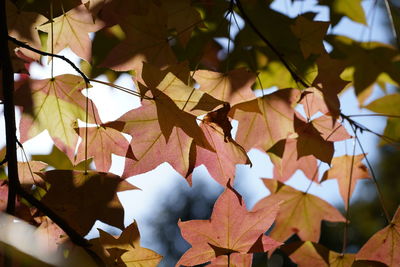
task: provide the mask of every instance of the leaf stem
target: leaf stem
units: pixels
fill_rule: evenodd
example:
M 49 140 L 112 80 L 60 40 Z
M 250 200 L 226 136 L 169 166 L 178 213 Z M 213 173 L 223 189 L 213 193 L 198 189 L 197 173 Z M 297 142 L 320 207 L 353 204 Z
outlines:
M 396 118 L 400 118 L 400 116 L 399 115 L 383 114 L 356 114 L 352 115 L 346 115 L 349 117 L 374 117 L 372 116 L 381 117 L 385 117 Z
M 357 135 L 355 135 L 355 138 L 361 150 L 366 161 L 368 167 L 371 173 L 372 178 L 376 187 L 377 192 L 381 207 L 384 213 L 387 223 L 390 223 L 391 220 L 388 212 L 385 206 L 383 198 L 383 195 L 380 188 L 375 174 L 371 164 L 367 157 L 367 155 Z M 356 132 L 356 128 L 353 126 L 352 125 L 352 129 L 354 133 Z
M 87 175 L 88 173 L 88 161 L 87 163 L 88 155 L 88 115 L 89 97 L 89 92 L 88 85 L 86 82 L 86 86 L 85 111 L 85 140 L 84 155 L 85 159 L 84 164 L 84 174 Z M 94 115 L 95 117 L 95 114 Z
M 353 143 L 352 160 L 351 158 L 350 174 L 349 181 L 348 185 L 347 198 L 345 209 L 346 209 L 346 216 L 345 214 L 346 221 L 344 226 L 343 241 L 342 254 L 344 254 L 347 246 L 348 233 L 349 215 L 349 206 L 350 200 L 351 188 L 353 172 L 354 161 L 355 157 L 356 142 L 354 139 Z M 357 136 L 357 132 L 355 131 L 354 133 L 356 137 Z
M 98 80 L 94 79 L 90 79 L 88 80 L 94 82 L 109 86 L 126 93 L 142 98 L 148 100 L 153 100 L 153 98 L 147 96 L 143 96 L 139 93 L 128 88 L 118 85 L 111 83 Z
M 53 1 L 51 0 L 50 3 L 50 15 L 51 23 L 50 21 L 51 31 L 51 54 L 54 54 L 54 29 L 53 12 Z M 51 78 L 54 78 L 54 63 L 53 56 L 51 56 Z

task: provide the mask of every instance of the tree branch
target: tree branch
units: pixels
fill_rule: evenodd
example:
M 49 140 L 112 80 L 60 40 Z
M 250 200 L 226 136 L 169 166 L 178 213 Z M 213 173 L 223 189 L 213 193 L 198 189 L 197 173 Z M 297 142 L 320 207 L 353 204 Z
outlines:
M 0 65 L 2 72 L 2 80 L 4 108 L 4 113 L 6 137 L 6 152 L 8 164 L 8 178 L 9 186 L 6 212 L 14 216 L 15 208 L 16 193 L 20 185 L 18 174 L 18 170 L 16 148 L 16 128 L 14 102 L 14 74 L 10 56 L 9 54 L 8 39 L 8 33 L 5 0 L 1 0 L 0 13 L 0 43 L 2 48 L 0 50 Z
M 69 59 L 64 56 L 46 52 L 39 50 L 28 45 L 12 37 L 7 35 L 8 36 L 8 40 L 12 41 L 14 43 L 19 46 L 27 49 L 43 56 L 50 56 L 56 58 L 58 58 L 68 63 L 75 71 L 79 73 L 82 78 L 84 79 L 85 83 L 90 84 L 90 80 L 74 63 Z
M 288 62 L 284 57 L 275 47 L 258 29 L 252 21 L 244 10 L 240 0 L 236 0 L 236 5 L 238 8 L 243 18 L 247 23 L 259 37 L 274 53 L 289 72 L 294 80 L 301 83 L 304 87 L 312 87 L 308 83 L 301 78 L 290 66 Z

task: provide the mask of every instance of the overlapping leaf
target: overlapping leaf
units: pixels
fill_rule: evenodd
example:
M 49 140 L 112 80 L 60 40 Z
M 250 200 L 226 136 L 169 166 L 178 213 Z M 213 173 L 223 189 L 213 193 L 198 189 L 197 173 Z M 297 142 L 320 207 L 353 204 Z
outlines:
M 291 260 L 296 263 L 300 267 L 314 266 L 323 267 L 351 267 L 355 259 L 355 254 L 342 254 L 328 249 L 320 244 L 309 241 L 303 242 L 297 242 L 287 245 L 283 248 L 284 252 L 288 254 Z
M 294 125 L 295 129 L 298 134 L 297 143 L 297 152 L 299 158 L 303 156 L 312 155 L 324 162 L 330 164 L 332 158 L 334 153 L 334 147 L 333 142 L 327 140 L 323 138 L 321 134 L 315 127 L 312 122 L 304 122 L 296 113 L 294 120 Z
M 191 4 L 191 0 L 183 0 L 179 1 L 171 0 L 162 0 L 163 9 L 164 8 L 167 10 L 168 22 L 168 28 L 176 30 L 178 38 L 183 45 L 186 45 L 190 38 L 193 30 L 197 26 L 203 26 L 202 19 L 199 12 Z
M 141 15 L 143 16 L 134 15 L 123 17 L 120 24 L 127 38 L 121 42 L 111 50 L 109 54 L 101 65 L 118 71 L 135 70 L 140 74 L 144 62 L 150 63 L 158 67 L 165 67 L 176 62 L 175 57 L 168 43 L 167 20 L 166 12 L 162 8 L 151 5 L 147 15 Z
M 168 73 L 160 83 L 157 87 L 157 90 L 152 89 L 152 92 L 155 98 L 156 104 L 157 106 L 164 105 L 169 105 L 169 101 L 162 95 L 164 94 L 169 97 L 175 104 L 180 110 L 185 111 L 191 113 L 195 115 L 202 115 L 210 111 L 223 104 L 224 102 L 220 100 L 216 99 L 208 94 L 187 85 L 179 79 L 172 73 Z M 161 91 L 163 94 L 159 94 Z
M 268 207 L 277 203 L 281 203 L 274 227 L 270 234 L 271 237 L 279 241 L 285 241 L 294 234 L 297 234 L 301 240 L 317 242 L 320 237 L 321 221 L 324 220 L 335 222 L 344 222 L 345 219 L 338 210 L 325 201 L 316 196 L 297 190 L 278 181 L 273 179 L 263 179 L 265 186 L 270 190 L 271 194 L 257 203 L 253 209 L 255 211 Z
M 239 125 L 236 137 L 236 141 L 244 147 L 247 152 L 252 148 L 257 148 L 263 151 L 267 151 L 269 149 L 277 142 L 282 139 L 285 139 L 294 132 L 293 122 L 294 110 L 292 106 L 297 102 L 300 92 L 295 89 L 284 89 L 254 100 L 240 103 L 232 107 L 230 116 L 238 121 Z
M 274 178 L 282 182 L 288 181 L 297 169 L 302 170 L 306 177 L 313 181 L 317 182 L 318 172 L 318 167 L 317 160 L 314 155 L 309 155 L 300 157 L 298 156 L 297 147 L 297 140 L 292 138 L 287 138 L 289 139 L 279 141 L 275 146 L 268 150 L 268 154 L 271 160 L 274 165 Z
M 193 77 L 200 85 L 200 90 L 206 92 L 220 100 L 227 102 L 229 102 L 232 106 L 238 103 L 250 100 L 256 97 L 255 96 L 251 89 L 251 87 L 255 81 L 256 77 L 254 73 L 247 71 L 244 69 L 236 69 L 226 73 L 221 73 L 205 70 L 198 70 L 194 73 Z
M 319 0 L 320 5 L 325 5 L 329 6 L 330 10 L 330 19 L 333 25 L 335 25 L 345 16 L 358 23 L 367 24 L 366 19 L 363 8 L 361 4 L 361 0 L 348 1 L 346 0 Z
M 117 196 L 117 192 L 134 189 L 138 188 L 121 179 L 119 176 L 109 173 L 89 171 L 86 175 L 85 172 L 65 170 L 54 170 L 40 173 L 42 179 L 50 184 L 50 188 L 41 201 L 55 212 L 76 231 L 83 236 L 87 234 L 97 219 L 119 228 L 123 228 L 124 210 Z
M 227 139 L 225 138 L 223 129 L 215 123 L 202 123 L 201 127 L 208 141 L 213 147 L 215 151 L 211 151 L 198 146 L 197 147 L 195 159 L 195 167 L 204 164 L 207 168 L 211 176 L 219 183 L 225 187 L 229 180 L 233 180 L 235 176 L 236 164 L 250 164 L 250 160 L 242 147 L 232 139 Z
M 131 143 L 131 151 L 133 155 L 127 155 L 123 177 L 127 177 L 149 171 L 153 169 L 163 162 L 167 162 L 179 173 L 185 177 L 189 168 L 189 156 L 190 146 L 192 142 L 192 138 L 185 134 L 181 128 L 174 127 L 170 137 L 167 141 L 162 132 L 159 125 L 156 107 L 154 103 L 144 102 L 141 107 L 130 111 L 123 115 L 114 122 L 107 124 L 110 126 L 129 134 L 133 137 Z
M 46 21 L 45 17 L 37 13 L 30 12 L 26 12 L 22 11 L 15 6 L 11 1 L 6 1 L 7 15 L 7 23 L 9 35 L 21 41 L 28 43 L 32 47 L 39 49 L 41 48 L 41 45 L 38 32 L 35 27 L 40 25 Z M 27 56 L 37 60 L 40 56 L 39 54 L 32 52 L 24 48 L 19 48 Z
M 356 255 L 356 260 L 369 260 L 378 261 L 383 263 L 391 267 L 397 266 L 400 262 L 400 208 L 398 208 L 390 224 L 383 229 L 374 234 L 360 250 Z
M 77 124 L 78 119 L 85 121 L 86 115 L 86 99 L 80 91 L 87 86 L 81 77 L 69 74 L 64 74 L 51 79 L 39 80 L 29 80 L 29 86 L 25 86 L 19 90 L 30 92 L 32 95 L 33 107 L 25 106 L 20 123 L 21 142 L 24 142 L 47 129 L 56 146 L 62 151 L 67 154 L 71 161 L 74 161 L 74 153 L 78 138 L 74 128 Z M 94 121 L 93 113 L 89 111 L 89 123 Z M 94 106 L 93 107 L 94 112 L 98 119 L 98 115 Z M 94 105 L 90 100 L 88 105 Z
M 39 27 L 40 30 L 48 33 L 48 38 L 47 47 L 49 52 L 52 52 L 51 48 L 53 47 L 53 52 L 57 53 L 68 46 L 75 54 L 87 61 L 91 61 L 91 41 L 88 34 L 91 32 L 95 32 L 104 27 L 104 23 L 100 20 L 93 21 L 92 14 L 87 10 L 83 4 L 74 8 L 60 16 L 53 19 L 53 23 L 49 22 Z
M 162 256 L 151 250 L 140 246 L 140 234 L 136 222 L 134 222 L 125 228 L 119 237 L 115 237 L 100 229 L 98 229 L 101 237 L 89 241 L 94 245 L 93 248 L 96 252 L 104 261 L 109 266 L 126 266 L 139 267 L 141 266 L 156 267 L 161 260 Z
M 398 61 L 399 63 L 398 51 L 394 48 L 392 46 L 377 42 L 366 42 L 368 43 L 357 42 L 347 37 L 341 36 L 328 36 L 328 40 L 334 48 L 332 55 L 345 61 L 347 66 L 353 68 L 352 77 L 354 87 L 357 95 L 358 95 L 378 80 L 379 76 L 383 74 L 388 75 L 395 83 L 400 84 L 400 79 L 397 74 L 399 72 L 399 68 Z M 330 74 L 334 77 L 335 75 Z
M 304 57 L 307 58 L 311 55 L 318 55 L 324 53 L 325 49 L 323 44 L 323 40 L 329 26 L 329 22 L 318 21 L 314 21 L 310 20 L 303 16 L 297 17 L 295 23 L 291 27 L 291 29 L 294 34 L 299 40 L 300 48 Z
M 97 126 L 99 127 L 78 128 L 77 131 L 80 136 L 81 136 L 82 140 L 79 146 L 76 158 L 77 162 L 85 161 L 85 156 L 94 158 L 94 162 L 96 166 L 96 170 L 106 172 L 110 169 L 111 165 L 111 154 L 122 156 L 126 156 L 128 151 L 129 143 L 123 135 L 118 131 L 112 128 L 101 125 Z M 86 149 L 87 153 L 84 153 Z
M 355 188 L 356 183 L 360 179 L 364 179 L 371 178 L 367 168 L 361 161 L 364 157 L 364 155 L 346 155 L 339 157 L 334 157 L 331 163 L 332 167 L 324 173 L 322 181 L 330 179 L 337 179 L 339 186 L 339 190 L 342 198 L 345 204 L 347 210 L 347 204 Z
M 183 236 L 192 246 L 181 258 L 178 262 L 177 266 L 181 265 L 192 266 L 212 260 L 219 256 L 234 253 L 239 253 L 244 254 L 256 252 L 263 252 L 277 247 L 281 244 L 264 235 L 264 233 L 272 224 L 278 211 L 278 203 L 252 212 L 247 211 L 245 206 L 239 194 L 228 185 L 228 186 L 215 203 L 210 220 L 196 220 L 181 222 L 178 223 Z

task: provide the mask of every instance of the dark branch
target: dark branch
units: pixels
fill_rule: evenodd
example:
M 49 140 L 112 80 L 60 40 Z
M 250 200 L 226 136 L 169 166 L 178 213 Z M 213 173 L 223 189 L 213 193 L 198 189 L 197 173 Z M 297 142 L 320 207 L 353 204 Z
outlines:
M 16 128 L 14 102 L 14 74 L 8 47 L 8 33 L 5 0 L 2 0 L 0 8 L 0 66 L 2 70 L 2 84 L 3 90 L 4 114 L 6 137 L 6 151 L 8 166 L 8 175 L 9 187 L 6 212 L 14 216 L 15 208 L 16 193 L 20 185 L 18 174 L 18 170 L 16 148 Z
M 244 10 L 240 1 L 241 0 L 236 0 L 236 5 L 238 8 L 243 18 L 252 29 L 259 37 L 272 51 L 278 58 L 285 67 L 288 70 L 292 77 L 296 82 L 300 82 L 306 88 L 311 86 L 298 75 L 290 66 L 288 62 L 284 57 L 275 47 L 259 30 L 252 21 Z
M 7 160 L 7 155 L 5 155 L 4 159 L 0 162 L 0 166 L 5 165 L 3 164 L 7 163 L 8 159 Z
M 12 41 L 14 43 L 19 46 L 27 49 L 43 56 L 49 56 L 53 57 L 58 58 L 68 63 L 75 71 L 79 73 L 82 78 L 84 79 L 85 83 L 90 84 L 90 80 L 74 63 L 69 59 L 64 56 L 50 53 L 39 50 L 28 45 L 10 36 L 8 36 L 8 40 Z

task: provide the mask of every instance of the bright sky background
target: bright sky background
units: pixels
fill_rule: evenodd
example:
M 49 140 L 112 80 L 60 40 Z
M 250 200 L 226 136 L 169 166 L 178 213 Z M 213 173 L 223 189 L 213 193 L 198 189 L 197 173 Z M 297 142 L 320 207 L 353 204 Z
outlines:
M 141 233 L 143 246 L 152 248 L 151 241 L 145 238 L 150 233 L 145 224 L 140 222 L 146 220 L 157 220 L 152 212 L 154 206 L 159 201 L 159 197 L 166 192 L 173 192 L 177 184 L 189 191 L 191 190 L 184 179 L 177 174 L 168 164 L 164 163 L 151 172 L 133 177 L 127 180 L 142 189 L 142 191 L 137 190 L 119 193 L 119 197 L 125 208 L 125 225 L 129 225 L 133 220 L 137 220 Z M 243 196 L 248 207 L 252 207 L 257 201 L 268 194 L 268 190 L 263 186 L 260 177 L 272 177 L 272 166 L 267 156 L 259 151 L 251 150 L 249 155 L 253 163 L 253 168 L 241 165 L 237 166 L 237 174 L 235 182 L 235 187 Z M 102 122 L 116 119 L 129 110 L 139 106 L 139 98 L 96 83 L 92 83 L 93 88 L 89 90 L 89 97 L 94 100 L 99 111 Z M 375 1 L 365 0 L 363 4 L 368 20 L 374 17 L 374 21 L 369 23 L 372 27 L 368 28 L 344 18 L 334 30 L 330 29 L 330 33 L 346 35 L 361 41 L 375 41 L 388 42 L 388 33 L 383 31 L 380 27 L 386 16 L 377 9 L 372 8 Z M 317 20 L 328 20 L 328 9 L 324 7 L 309 8 L 318 1 L 307 1 L 302 5 L 300 1 L 292 5 L 290 0 L 276 0 L 272 5 L 275 9 L 292 16 L 297 16 L 300 10 L 318 12 Z M 310 192 L 317 195 L 333 204 L 341 204 L 336 180 L 325 181 L 322 186 L 312 185 Z M 44 154 L 49 153 L 53 143 L 46 131 L 23 145 L 28 154 Z M 196 169 L 194 174 L 193 187 L 197 187 L 201 183 L 207 183 L 208 192 L 214 194 L 220 193 L 223 188 L 210 177 L 205 177 L 206 170 L 203 166 Z M 369 159 L 373 162 L 378 159 L 377 138 L 369 134 L 363 134 L 360 138 Z M 356 114 L 360 112 L 357 106 L 357 101 L 353 93 L 350 89 L 341 98 L 343 114 Z M 356 118 L 361 123 L 377 132 L 382 132 L 385 125 L 385 119 L 374 117 Z M 287 183 L 301 190 L 305 190 L 309 186 L 309 181 L 298 170 L 295 175 Z M 50 70 L 48 66 L 42 67 L 38 64 L 33 64 L 31 71 L 32 78 L 39 79 L 45 79 L 50 77 Z M 54 75 L 69 73 L 77 74 L 70 66 L 59 60 L 54 59 Z M 351 153 L 353 144 L 351 140 L 346 142 L 337 142 L 335 155 L 343 155 L 346 150 Z M 113 156 L 113 165 L 110 172 L 121 174 L 124 162 L 121 157 Z M 116 84 L 129 88 L 134 86 L 131 78 L 126 74 L 117 79 Z M 66 48 L 61 53 L 78 65 L 78 59 Z M 107 225 L 97 222 L 89 236 L 97 236 L 97 227 L 111 229 Z M 358 185 L 356 189 L 356 197 L 362 197 L 362 186 Z M 374 97 L 379 96 L 383 93 L 375 89 Z M 4 132 L 4 124 L 3 119 L 0 126 L 0 131 Z M 171 197 L 179 201 L 179 196 L 171 194 Z M 1 147 L 6 142 L 1 139 L 0 143 Z M 373 112 L 363 110 L 367 115 Z M 105 77 L 96 78 L 105 81 Z M 234 24 L 231 31 L 235 30 L 236 26 Z M 361 153 L 358 147 L 357 154 Z M 222 44 L 227 41 L 222 39 Z M 42 59 L 45 65 L 46 59 Z M 375 16 L 371 15 L 375 12 Z

